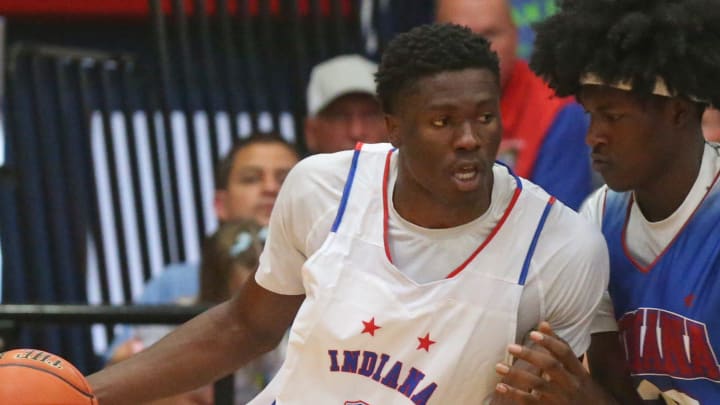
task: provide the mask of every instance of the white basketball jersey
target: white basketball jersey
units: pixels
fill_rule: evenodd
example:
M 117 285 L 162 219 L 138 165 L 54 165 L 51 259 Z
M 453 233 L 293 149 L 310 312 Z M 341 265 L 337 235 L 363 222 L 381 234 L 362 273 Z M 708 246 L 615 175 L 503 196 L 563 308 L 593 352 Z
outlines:
M 251 405 L 297 405 L 479 404 L 488 399 L 498 381 L 494 368 L 496 362 L 507 361 L 506 346 L 515 341 L 518 305 L 534 248 L 554 199 L 539 199 L 537 193 L 522 193 L 522 181 L 518 177 L 515 194 L 495 229 L 457 269 L 447 268 L 447 278 L 423 284 L 415 283 L 393 265 L 387 245 L 387 183 L 391 151 L 384 147 L 366 145 L 356 151 L 337 216 L 331 232 L 323 245 L 304 265 L 302 273 L 306 297 L 291 329 L 286 361 L 276 377 Z

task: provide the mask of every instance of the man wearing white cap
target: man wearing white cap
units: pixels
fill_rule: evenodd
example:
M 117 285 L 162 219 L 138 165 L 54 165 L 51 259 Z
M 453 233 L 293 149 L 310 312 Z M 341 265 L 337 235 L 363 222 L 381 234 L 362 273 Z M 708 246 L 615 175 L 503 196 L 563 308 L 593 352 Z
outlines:
M 308 150 L 312 153 L 328 153 L 352 149 L 357 142 L 371 143 L 386 142 L 387 138 L 381 107 L 375 96 L 375 88 L 374 75 L 377 70 L 376 64 L 359 55 L 341 55 L 316 65 L 312 70 L 307 90 L 308 117 L 305 122 L 305 137 Z

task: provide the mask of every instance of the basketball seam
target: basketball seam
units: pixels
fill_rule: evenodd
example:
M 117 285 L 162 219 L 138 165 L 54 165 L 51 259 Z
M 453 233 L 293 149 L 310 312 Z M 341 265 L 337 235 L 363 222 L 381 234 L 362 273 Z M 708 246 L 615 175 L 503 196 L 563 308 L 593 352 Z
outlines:
M 29 368 L 49 374 L 60 379 L 66 383 L 71 387 L 83 395 L 91 399 L 95 396 L 91 393 L 87 393 L 65 378 L 44 368 L 29 365 L 25 364 L 15 363 L 7 363 L 3 364 L 0 364 L 0 368 L 5 367 L 16 366 Z

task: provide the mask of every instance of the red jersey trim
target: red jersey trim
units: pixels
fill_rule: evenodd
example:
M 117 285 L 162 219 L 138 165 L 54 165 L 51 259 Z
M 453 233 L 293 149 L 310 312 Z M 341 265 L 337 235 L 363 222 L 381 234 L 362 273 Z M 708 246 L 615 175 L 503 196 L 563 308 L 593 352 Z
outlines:
M 510 202 L 506 208 L 502 216 L 491 232 L 473 253 L 460 265 L 445 277 L 447 279 L 455 277 L 464 270 L 467 266 L 491 241 L 499 231 L 513 209 L 522 191 L 522 187 L 517 187 Z M 393 149 L 387 153 L 383 177 L 383 187 L 382 191 L 383 203 L 383 239 L 386 256 L 389 262 L 394 264 L 392 258 L 389 246 L 389 234 L 388 230 L 389 214 L 388 189 L 390 165 Z
M 683 232 L 695 215 L 714 187 L 720 175 L 719 171 L 715 176 L 710 187 L 708 189 L 700 202 L 696 206 L 691 214 L 680 229 L 673 238 L 663 250 L 651 263 L 646 266 L 644 266 L 635 260 L 631 254 L 626 242 L 626 237 L 632 205 L 634 201 L 634 195 L 631 193 L 628 203 L 621 238 L 621 242 L 625 256 L 633 265 L 638 270 L 643 273 L 649 273 L 661 259 L 669 250 Z

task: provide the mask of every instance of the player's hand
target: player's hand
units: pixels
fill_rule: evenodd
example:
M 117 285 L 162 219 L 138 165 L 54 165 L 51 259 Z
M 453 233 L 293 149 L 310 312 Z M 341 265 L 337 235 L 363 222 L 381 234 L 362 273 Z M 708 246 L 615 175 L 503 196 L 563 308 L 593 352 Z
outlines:
M 514 388 L 526 392 L 530 392 L 534 385 L 535 377 L 541 376 L 541 370 L 535 366 L 521 359 L 517 359 L 513 362 L 512 367 L 501 363 L 496 365 L 496 372 L 502 377 L 501 382 Z M 512 397 L 505 395 L 499 395 L 495 393 L 490 401 L 489 405 L 514 405 L 518 403 Z M 547 352 L 545 348 L 531 341 L 528 346 L 532 349 Z M 512 372 L 509 372 L 511 368 Z
M 537 331 L 531 332 L 530 338 L 538 347 L 511 345 L 507 349 L 518 361 L 522 360 L 537 368 L 540 373 L 500 364 L 495 369 L 504 378 L 496 387 L 495 397 L 515 404 L 574 405 L 616 404 L 617 403 L 600 387 L 593 380 L 566 342 L 556 336 L 547 322 L 542 322 Z M 503 402 L 492 402 L 497 405 Z

